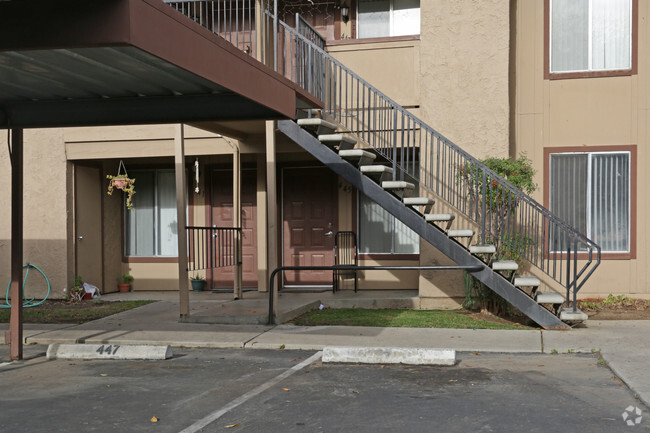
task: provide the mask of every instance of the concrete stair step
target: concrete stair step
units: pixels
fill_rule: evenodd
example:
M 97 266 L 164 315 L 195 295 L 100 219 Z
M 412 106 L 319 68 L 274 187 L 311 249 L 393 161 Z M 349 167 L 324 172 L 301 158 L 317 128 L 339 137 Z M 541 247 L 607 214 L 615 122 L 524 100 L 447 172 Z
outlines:
M 492 263 L 492 269 L 496 271 L 514 271 L 518 270 L 518 265 L 515 261 L 511 260 L 504 260 L 500 261 L 496 261 Z
M 493 254 L 496 252 L 496 248 L 494 245 L 488 244 L 483 245 L 475 244 L 476 245 L 471 245 L 469 249 L 472 254 Z
M 435 204 L 435 200 L 431 198 L 425 197 L 407 197 L 403 199 L 404 204 L 408 206 L 417 207 L 415 206 L 422 208 L 418 211 L 423 214 L 428 214 L 431 210 L 434 204 Z
M 450 230 L 448 231 L 448 235 L 449 237 L 458 238 L 469 238 L 473 237 L 475 233 L 474 230 L 468 229 L 460 229 L 458 230 Z
M 425 215 L 425 220 L 431 224 L 443 222 L 447 222 L 445 230 L 449 230 L 454 219 L 456 215 L 443 213 L 444 214 L 429 214 Z
M 414 184 L 408 182 L 402 181 L 384 181 L 381 185 L 383 189 L 388 191 L 394 194 L 400 198 L 408 197 L 411 194 L 415 187 Z
M 363 174 L 367 176 L 376 182 L 380 184 L 384 181 L 388 181 L 392 177 L 393 171 L 392 167 L 390 167 L 383 165 L 364 165 L 360 166 L 360 170 Z
M 560 295 L 559 293 L 553 292 L 538 292 L 535 296 L 537 303 L 542 304 L 563 304 L 565 300 L 564 296 Z
M 307 130 L 317 135 L 322 135 L 331 134 L 338 128 L 335 124 L 326 121 L 320 118 L 308 118 L 304 119 L 300 119 L 297 121 L 298 125 Z
M 515 277 L 514 284 L 515 286 L 520 287 L 537 287 L 541 285 L 541 281 L 537 278 L 533 276 L 518 276 L 520 277 Z
M 572 307 L 566 307 L 561 309 L 559 317 L 561 321 L 575 323 L 580 323 L 588 320 L 587 314 L 578 309 L 574 312 Z
M 362 166 L 367 165 L 373 162 L 376 158 L 376 154 L 360 149 L 351 149 L 349 150 L 339 150 L 338 154 L 342 158 L 349 161 L 354 164 L 358 166 Z
M 338 147 L 339 150 L 346 150 L 353 149 L 357 142 L 357 140 L 351 137 L 341 134 L 324 134 L 318 136 L 318 140 L 329 147 L 339 146 Z

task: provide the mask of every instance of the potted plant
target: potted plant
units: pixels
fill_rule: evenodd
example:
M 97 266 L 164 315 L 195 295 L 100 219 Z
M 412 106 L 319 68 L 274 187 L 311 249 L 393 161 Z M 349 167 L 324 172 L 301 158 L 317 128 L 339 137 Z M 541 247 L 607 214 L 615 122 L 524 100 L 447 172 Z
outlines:
M 195 274 L 195 275 L 191 277 L 191 283 L 193 291 L 198 292 L 203 291 L 204 288 L 206 284 L 206 280 L 199 274 Z
M 136 179 L 134 178 L 129 178 L 122 160 L 120 162 L 117 175 L 109 175 L 105 176 L 109 179 L 109 184 L 107 194 L 112 195 L 114 188 L 120 189 L 127 194 L 126 202 L 126 206 L 128 210 L 132 210 L 134 208 L 132 200 L 133 196 L 135 193 L 135 188 L 134 184 Z M 122 174 L 122 168 L 125 171 Z
M 120 292 L 127 292 L 131 291 L 131 283 L 134 279 L 133 275 L 128 274 L 124 274 L 119 278 L 118 283 L 118 287 Z

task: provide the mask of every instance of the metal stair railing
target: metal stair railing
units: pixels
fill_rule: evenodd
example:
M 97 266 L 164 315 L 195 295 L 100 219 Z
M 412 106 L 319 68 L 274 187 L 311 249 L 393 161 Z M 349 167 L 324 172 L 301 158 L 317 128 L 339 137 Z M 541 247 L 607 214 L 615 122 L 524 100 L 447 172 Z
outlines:
M 280 39 L 289 50 L 299 46 L 302 55 L 279 57 L 298 59 L 295 64 L 308 69 L 287 68 L 288 77 L 299 80 L 305 76 L 314 82 L 296 82 L 324 102 L 324 112 L 349 132 L 355 135 L 392 164 L 394 179 L 412 179 L 424 190 L 442 199 L 477 224 L 481 243 L 499 242 L 536 267 L 565 288 L 567 302 L 572 301 L 575 311 L 577 294 L 601 262 L 601 248 L 593 241 L 520 190 L 356 74 L 322 49 L 279 20 Z M 309 57 L 310 64 L 300 64 L 299 59 Z M 290 73 L 294 70 L 303 70 L 303 75 Z
M 513 251 L 565 288 L 567 302 L 572 300 L 575 311 L 577 294 L 601 262 L 601 249 L 598 245 L 425 123 L 327 53 L 321 46 L 277 18 L 277 1 L 265 0 L 261 13 L 262 21 L 253 28 L 260 29 L 255 36 L 262 44 L 250 53 L 323 102 L 325 113 L 389 161 L 393 168 L 394 179 L 413 179 L 421 189 L 445 201 L 477 225 L 481 243 L 496 241 Z M 233 23 L 226 20 L 223 28 L 231 30 L 226 39 L 233 40 Z M 181 3 L 164 0 L 179 9 Z M 222 0 L 208 3 L 232 4 Z M 252 31 L 244 31 L 249 33 L 251 44 L 254 36 Z M 234 35 L 239 34 L 239 28 L 235 25 Z

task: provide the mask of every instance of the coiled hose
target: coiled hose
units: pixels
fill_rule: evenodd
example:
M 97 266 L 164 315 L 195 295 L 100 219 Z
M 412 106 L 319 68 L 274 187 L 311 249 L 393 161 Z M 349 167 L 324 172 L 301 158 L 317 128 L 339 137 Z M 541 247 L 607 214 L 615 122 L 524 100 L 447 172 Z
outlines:
M 22 289 L 23 300 L 23 308 L 35 307 L 43 303 L 48 297 L 50 293 L 51 287 L 49 280 L 43 271 L 35 265 L 27 263 L 22 267 L 27 269 L 24 277 Z M 45 296 L 42 300 L 38 301 L 34 298 L 27 300 L 25 297 L 25 287 L 28 276 L 31 268 L 36 269 L 43 277 L 47 283 L 47 292 Z M 6 305 L 0 304 L 0 308 L 11 308 L 11 304 L 9 300 L 11 282 L 10 280 L 7 290 L 5 299 L 6 301 Z

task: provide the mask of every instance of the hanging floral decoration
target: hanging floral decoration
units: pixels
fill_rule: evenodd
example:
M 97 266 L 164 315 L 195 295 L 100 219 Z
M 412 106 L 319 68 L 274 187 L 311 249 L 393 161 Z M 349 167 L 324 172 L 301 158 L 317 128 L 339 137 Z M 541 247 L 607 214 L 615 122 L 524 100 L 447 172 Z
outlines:
M 120 162 L 117 175 L 113 176 L 111 175 L 107 175 L 109 182 L 107 194 L 111 196 L 115 187 L 127 194 L 126 203 L 127 210 L 131 210 L 134 208 L 132 198 L 135 193 L 135 178 L 129 178 L 126 169 L 122 160 Z

